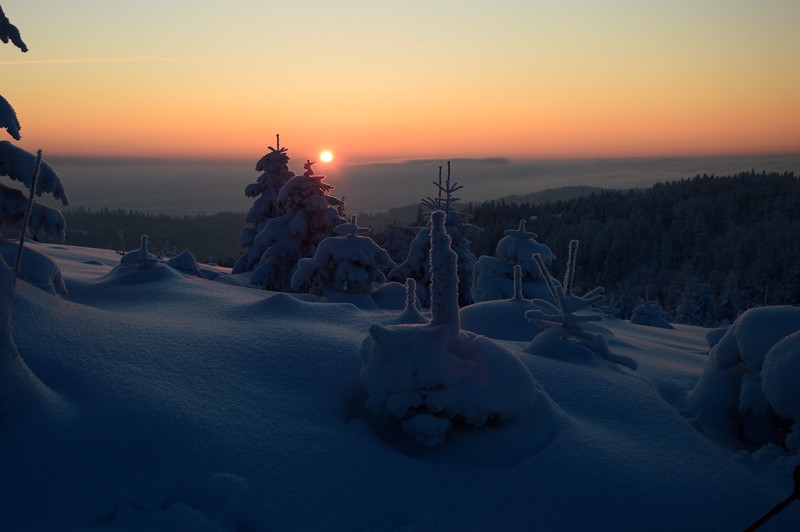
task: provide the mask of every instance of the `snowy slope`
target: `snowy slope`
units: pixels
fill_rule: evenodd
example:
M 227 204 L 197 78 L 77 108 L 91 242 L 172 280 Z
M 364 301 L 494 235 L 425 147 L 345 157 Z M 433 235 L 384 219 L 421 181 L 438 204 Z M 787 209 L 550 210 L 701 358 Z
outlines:
M 791 492 L 791 469 L 799 462 L 773 447 L 750 454 L 722 448 L 708 440 L 683 415 L 688 394 L 700 376 L 706 358 L 705 329 L 683 326 L 668 331 L 607 319 L 601 324 L 614 334 L 608 343 L 614 352 L 637 360 L 637 372 L 609 364 L 537 356 L 521 352 L 527 342 L 499 341 L 518 355 L 540 385 L 541 399 L 521 419 L 484 429 L 457 428 L 442 447 L 428 449 L 406 439 L 394 427 L 377 423 L 367 414 L 361 387 L 359 349 L 370 325 L 391 323 L 399 311 L 366 310 L 238 286 L 223 275 L 215 281 L 186 276 L 174 270 L 111 269 L 120 262 L 114 251 L 30 244 L 58 261 L 69 292 L 63 298 L 20 281 L 13 304 L 13 338 L 23 359 L 43 384 L 16 395 L 0 414 L 0 528 L 8 530 L 42 529 L 287 530 L 577 530 L 581 529 L 714 530 L 742 529 Z M 800 502 L 771 521 L 768 530 L 792 530 L 800 521 Z

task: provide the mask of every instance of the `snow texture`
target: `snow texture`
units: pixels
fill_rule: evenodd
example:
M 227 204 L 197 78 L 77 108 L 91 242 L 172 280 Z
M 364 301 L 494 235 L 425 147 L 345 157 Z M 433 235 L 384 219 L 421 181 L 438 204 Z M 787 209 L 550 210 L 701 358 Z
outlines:
M 188 275 L 199 277 L 203 277 L 203 275 L 198 267 L 197 262 L 193 254 L 185 248 L 181 253 L 175 256 L 166 261 L 166 264 L 170 267 Z
M 19 271 L 19 280 L 29 283 L 49 293 L 63 295 L 67 294 L 67 288 L 61 272 L 58 266 L 51 258 L 35 249 L 39 244 L 32 242 L 28 242 L 23 250 Z M 18 253 L 19 243 L 10 241 L 0 238 L 0 254 L 8 264 L 14 264 Z
M 365 410 L 358 352 L 371 325 L 397 330 L 388 335 L 429 350 L 437 333 L 433 328 L 413 325 L 407 338 L 393 322 L 401 311 L 361 310 L 346 304 L 322 303 L 308 296 L 270 292 L 183 275 L 172 268 L 144 269 L 121 267 L 115 251 L 37 244 L 37 250 L 55 260 L 70 290 L 65 297 L 51 295 L 25 282 L 17 282 L 12 301 L 7 284 L 0 284 L 0 467 L 0 528 L 7 530 L 523 530 L 741 530 L 791 493 L 791 473 L 800 458 L 774 445 L 749 453 L 741 445 L 732 451 L 715 443 L 683 416 L 685 396 L 696 384 L 708 357 L 703 353 L 707 329 L 677 324 L 674 330 L 635 326 L 626 321 L 605 319 L 614 350 L 639 361 L 637 375 L 568 363 L 557 351 L 551 359 L 517 351 L 525 343 L 501 342 L 506 351 L 473 334 L 456 339 L 507 363 L 492 367 L 492 374 L 526 388 L 519 363 L 537 379 L 531 409 L 509 422 L 472 429 L 453 421 L 444 444 L 431 449 L 404 438 L 399 419 L 382 423 Z M 794 530 L 800 519 L 800 505 L 793 503 L 769 522 L 772 530 Z M 467 356 L 441 355 L 459 368 L 471 364 Z M 437 433 L 422 416 L 410 430 Z M 484 380 L 477 370 L 468 373 L 476 387 Z M 13 371 L 7 371 L 12 350 L 18 353 Z M 420 365 L 429 368 L 436 360 L 418 356 Z M 224 268 L 215 268 L 221 279 L 231 279 Z M 764 381 L 771 362 L 769 353 L 764 360 Z

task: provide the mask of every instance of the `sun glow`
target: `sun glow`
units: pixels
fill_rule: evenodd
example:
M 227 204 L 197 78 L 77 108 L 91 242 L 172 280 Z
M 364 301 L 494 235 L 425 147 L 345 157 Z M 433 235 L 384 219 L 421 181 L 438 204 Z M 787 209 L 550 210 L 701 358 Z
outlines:
M 320 153 L 320 160 L 323 162 L 327 163 L 332 161 L 333 159 L 333 155 L 331 151 L 325 150 Z

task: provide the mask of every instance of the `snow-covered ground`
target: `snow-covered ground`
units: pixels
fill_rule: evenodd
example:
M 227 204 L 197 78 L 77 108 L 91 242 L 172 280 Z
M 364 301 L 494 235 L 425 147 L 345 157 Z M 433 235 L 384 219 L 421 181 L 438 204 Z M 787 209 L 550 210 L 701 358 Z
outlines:
M 689 396 L 707 361 L 706 329 L 677 325 L 674 330 L 640 326 L 613 319 L 603 319 L 612 352 L 636 360 L 637 371 L 605 361 L 531 354 L 523 350 L 528 342 L 497 340 L 518 357 L 537 382 L 537 401 L 519 418 L 483 428 L 456 426 L 441 447 L 427 448 L 404 437 L 394 424 L 379 421 L 366 410 L 359 352 L 371 325 L 393 323 L 400 311 L 371 310 L 241 286 L 224 272 L 214 280 L 181 274 L 173 268 L 115 268 L 121 257 L 112 251 L 30 243 L 30 247 L 57 260 L 68 291 L 63 297 L 20 280 L 15 290 L 12 315 L 13 337 L 22 358 L 37 378 L 0 394 L 0 530 L 146 529 L 185 530 L 735 530 L 744 528 L 792 492 L 791 472 L 800 460 L 773 445 L 750 453 L 711 441 L 689 421 Z M 765 530 L 798 530 L 799 501 L 773 519 Z

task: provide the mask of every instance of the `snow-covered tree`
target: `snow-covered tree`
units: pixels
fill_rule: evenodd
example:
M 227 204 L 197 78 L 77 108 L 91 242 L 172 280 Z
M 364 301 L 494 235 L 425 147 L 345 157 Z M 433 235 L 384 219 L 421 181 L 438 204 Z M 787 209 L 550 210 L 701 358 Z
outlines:
M 445 228 L 445 212 L 436 211 L 431 214 L 432 299 L 430 323 L 422 325 L 404 324 L 390 326 L 372 325 L 361 349 L 362 367 L 361 372 L 362 382 L 367 393 L 367 407 L 373 414 L 397 419 L 408 437 L 428 447 L 440 445 L 454 422 L 480 427 L 489 422 L 510 420 L 527 411 L 538 399 L 539 388 L 527 368 L 514 354 L 485 337 L 459 329 L 457 255 L 450 247 L 450 239 Z
M 281 187 L 275 203 L 277 215 L 269 221 L 256 236 L 248 254 L 255 259 L 251 282 L 268 290 L 279 291 L 291 291 L 291 280 L 300 259 L 313 256 L 319 244 L 326 238 L 334 235 L 334 227 L 346 221 L 340 217 L 338 207 L 342 204 L 341 200 L 328 194 L 334 187 L 324 182 L 325 176 L 315 174 L 313 168 L 315 162 L 307 161 L 304 166 L 305 173 L 291 178 Z
M 716 334 L 709 337 L 711 345 L 702 375 L 689 396 L 687 416 L 708 436 L 729 447 L 753 449 L 771 444 L 782 447 L 792 454 L 800 455 L 800 377 L 800 306 L 770 306 L 751 309 L 743 313 L 722 335 Z
M 319 243 L 313 257 L 300 259 L 291 280 L 292 291 L 317 292 L 322 295 L 331 290 L 349 293 L 369 293 L 386 282 L 385 273 L 396 266 L 386 251 L 368 237 L 364 236 L 370 229 L 358 227 L 356 215 L 352 215 L 350 223 L 341 223 L 333 229 L 337 236 L 326 238 Z
M 41 155 L 36 156 L 6 141 L 0 141 L 0 175 L 8 176 L 12 180 L 18 181 L 38 196 L 46 193 L 51 194 L 66 207 L 69 203 L 59 176 L 46 162 L 41 161 Z M 28 227 L 33 234 L 63 241 L 65 236 L 65 223 L 61 212 L 54 208 L 34 201 L 30 209 Z M 25 218 L 30 199 L 20 190 L 0 184 L 0 224 L 20 228 L 25 222 Z M 19 140 L 21 127 L 15 111 L 8 101 L 0 95 L 0 128 L 4 128 L 14 139 Z M 8 19 L 0 6 L 0 39 L 5 43 L 11 42 L 23 52 L 27 52 L 28 48 L 22 40 L 19 31 Z
M 534 254 L 534 260 L 540 269 L 540 275 L 546 282 L 552 298 L 556 303 L 541 299 L 534 299 L 533 304 L 538 308 L 524 313 L 528 320 L 549 330 L 536 336 L 525 349 L 527 353 L 542 354 L 551 351 L 560 352 L 566 347 L 577 347 L 612 362 L 624 365 L 632 369 L 638 368 L 636 362 L 628 357 L 617 355 L 610 351 L 607 340 L 603 334 L 590 332 L 584 329 L 582 324 L 592 321 L 602 321 L 602 314 L 595 312 L 577 313 L 582 310 L 586 310 L 604 299 L 602 287 L 598 287 L 582 296 L 573 293 L 573 286 L 578 246 L 578 240 L 571 240 L 566 271 L 562 286 L 555 283 L 540 254 Z
M 392 260 L 397 263 L 401 262 L 408 256 L 410 239 L 407 235 L 408 229 L 393 221 L 387 225 L 380 243 L 382 247 L 386 250 Z
M 254 204 L 245 216 L 246 225 L 240 235 L 240 246 L 245 250 L 234 265 L 232 273 L 239 273 L 251 271 L 260 258 L 261 253 L 250 252 L 256 237 L 271 219 L 278 215 L 277 201 L 281 188 L 295 175 L 288 167 L 289 158 L 287 154 L 287 148 L 280 148 L 280 139 L 279 134 L 276 138 L 277 148 L 267 147 L 270 151 L 257 162 L 255 170 L 262 172 L 255 183 L 248 184 L 245 190 L 245 196 L 255 198 Z
M 448 161 L 447 180 L 442 184 L 442 167 L 439 167 L 439 182 L 433 182 L 438 191 L 437 198 L 428 197 L 422 200 L 423 205 L 433 212 L 437 210 L 444 212 L 446 231 L 451 240 L 453 250 L 456 254 L 459 285 L 458 294 L 459 305 L 469 305 L 472 301 L 471 286 L 474 266 L 476 259 L 470 249 L 470 236 L 481 229 L 469 223 L 471 215 L 455 210 L 453 206 L 460 199 L 453 194 L 464 187 L 450 181 L 450 162 Z M 430 276 L 430 260 L 428 254 L 430 247 L 431 224 L 430 217 L 425 227 L 415 227 L 416 235 L 410 246 L 407 258 L 389 273 L 389 279 L 403 283 L 407 278 L 414 278 L 417 283 L 418 296 L 424 307 L 432 305 L 429 292 Z
M 551 299 L 545 280 L 541 277 L 539 268 L 533 259 L 533 254 L 539 254 L 546 266 L 550 266 L 554 257 L 549 247 L 536 241 L 537 234 L 526 230 L 526 222 L 523 218 L 520 222 L 518 229 L 511 229 L 504 231 L 504 236 L 497 244 L 494 257 L 484 255 L 479 258 L 473 271 L 472 295 L 475 302 L 512 298 L 514 291 L 514 267 L 520 265 L 522 273 L 522 292 L 525 298 Z

